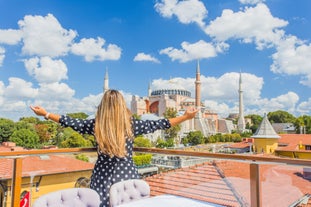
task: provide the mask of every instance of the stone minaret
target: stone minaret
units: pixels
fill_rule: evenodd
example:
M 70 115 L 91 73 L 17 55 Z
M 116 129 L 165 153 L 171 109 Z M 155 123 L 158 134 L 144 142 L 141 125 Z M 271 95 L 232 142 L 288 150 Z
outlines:
M 151 91 L 152 93 L 151 88 L 151 84 L 149 82 L 148 89 L 148 97 L 152 96 L 151 95 Z
M 195 87 L 195 104 L 196 108 L 200 109 L 201 107 L 201 85 L 200 76 L 200 72 L 199 59 L 197 62 L 196 74 Z
M 109 87 L 108 80 L 109 82 L 108 75 L 108 70 L 106 67 L 106 70 L 104 80 L 104 86 L 103 90 L 104 94 L 108 89 L 109 91 Z
M 243 98 L 242 81 L 242 75 L 240 71 L 239 84 L 239 91 L 238 89 L 239 95 L 239 109 L 238 126 L 238 131 L 240 132 L 244 132 L 245 130 L 245 124 L 243 104 Z

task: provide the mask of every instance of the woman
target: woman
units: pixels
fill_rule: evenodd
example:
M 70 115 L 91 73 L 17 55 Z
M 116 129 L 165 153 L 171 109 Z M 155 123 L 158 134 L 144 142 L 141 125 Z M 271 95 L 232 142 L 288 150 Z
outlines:
M 91 134 L 95 136 L 98 150 L 98 157 L 93 170 L 90 187 L 99 193 L 101 200 L 101 207 L 109 207 L 109 190 L 112 184 L 120 181 L 140 178 L 136 167 L 133 162 L 132 157 L 133 140 L 136 135 L 151 133 L 157 130 L 167 129 L 180 123 L 186 120 L 191 119 L 195 116 L 197 110 L 192 111 L 188 110 L 181 116 L 169 119 L 149 120 L 138 120 L 132 117 L 126 105 L 126 103 L 121 93 L 116 90 L 108 90 L 105 93 L 98 107 L 96 114 L 95 119 L 74 119 L 64 115 L 49 113 L 43 108 L 39 106 L 30 106 L 34 113 L 59 123 L 65 127 L 70 127 L 82 134 Z

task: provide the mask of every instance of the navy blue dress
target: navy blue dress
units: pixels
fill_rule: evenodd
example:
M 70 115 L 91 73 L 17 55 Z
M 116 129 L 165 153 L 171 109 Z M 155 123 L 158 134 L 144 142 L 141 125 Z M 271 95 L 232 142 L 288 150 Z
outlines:
M 91 181 L 90 188 L 96 190 L 100 196 L 101 202 L 100 207 L 109 207 L 109 190 L 112 184 L 125 180 L 132 179 L 136 179 L 140 178 L 138 172 L 137 168 L 134 163 L 132 159 L 133 141 L 132 139 L 126 139 L 126 148 L 129 156 L 122 158 L 112 157 L 112 158 L 108 155 L 102 153 L 98 149 L 98 157 L 94 167 L 93 172 L 91 177 Z M 151 133 L 157 130 L 170 128 L 170 123 L 168 119 L 150 120 L 139 120 L 132 118 L 132 125 L 134 136 Z M 66 127 L 70 127 L 76 131 L 82 134 L 90 134 L 94 135 L 94 129 L 95 119 L 73 119 L 68 116 L 62 115 L 59 121 L 62 126 Z

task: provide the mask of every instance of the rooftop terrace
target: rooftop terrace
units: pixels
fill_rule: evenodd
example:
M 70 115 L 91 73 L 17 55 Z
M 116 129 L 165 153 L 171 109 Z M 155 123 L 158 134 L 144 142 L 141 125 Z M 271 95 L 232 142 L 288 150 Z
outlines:
M 306 206 L 308 201 L 310 203 L 308 195 L 311 194 L 311 187 L 308 175 L 303 173 L 308 172 L 311 167 L 311 160 L 307 160 L 284 158 L 279 158 L 270 156 L 231 154 L 233 155 L 215 153 L 197 152 L 149 148 L 135 148 L 135 152 L 150 153 L 160 155 L 181 156 L 207 158 L 205 162 L 191 166 L 175 169 L 167 169 L 158 174 L 144 178 L 149 184 L 151 188 L 151 196 L 165 195 L 169 194 L 189 198 L 219 206 L 280 206 Z M 50 155 L 60 160 L 62 156 L 80 153 L 90 153 L 95 152 L 95 148 L 76 148 L 74 149 L 60 149 L 38 150 L 6 152 L 0 152 L 0 162 L 2 166 L 4 160 L 10 159 L 13 167 L 13 171 L 7 171 L 13 179 L 13 184 L 11 189 L 13 206 L 19 206 L 21 190 L 21 178 L 29 175 L 32 169 L 26 168 L 26 159 L 30 159 L 37 163 L 35 171 L 39 174 L 49 171 L 45 164 L 50 161 L 42 159 L 38 162 L 38 156 L 43 155 Z M 84 167 L 91 168 L 90 163 L 85 163 Z M 1 173 L 0 180 L 7 179 Z M 52 173 L 58 172 L 56 168 Z

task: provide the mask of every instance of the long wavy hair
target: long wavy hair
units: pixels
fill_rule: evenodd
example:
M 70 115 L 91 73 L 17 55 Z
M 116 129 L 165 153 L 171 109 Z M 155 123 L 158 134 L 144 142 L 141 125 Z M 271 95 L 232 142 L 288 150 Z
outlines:
M 96 113 L 95 124 L 95 135 L 99 148 L 101 152 L 107 154 L 111 157 L 117 156 L 118 157 L 126 157 L 127 153 L 125 146 L 126 139 L 133 138 L 133 134 L 131 122 L 131 113 L 127 107 L 123 95 L 119 91 L 115 90 L 109 90 L 105 92 L 103 97 L 99 105 Z

